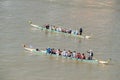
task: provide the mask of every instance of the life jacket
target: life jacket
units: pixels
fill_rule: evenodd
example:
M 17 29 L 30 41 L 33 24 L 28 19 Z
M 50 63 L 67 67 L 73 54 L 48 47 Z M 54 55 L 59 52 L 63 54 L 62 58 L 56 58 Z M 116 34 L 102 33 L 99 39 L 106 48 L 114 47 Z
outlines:
M 51 48 L 47 48 L 47 53 L 51 53 Z

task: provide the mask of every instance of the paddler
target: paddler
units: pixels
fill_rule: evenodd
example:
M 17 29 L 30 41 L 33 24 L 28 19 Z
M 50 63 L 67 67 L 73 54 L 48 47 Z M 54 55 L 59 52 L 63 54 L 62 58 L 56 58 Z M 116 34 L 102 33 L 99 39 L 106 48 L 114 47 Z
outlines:
M 50 27 L 48 23 L 46 26 L 45 24 L 46 29 L 49 29 Z
M 51 48 L 48 47 L 46 50 L 46 52 L 50 54 L 51 52 Z

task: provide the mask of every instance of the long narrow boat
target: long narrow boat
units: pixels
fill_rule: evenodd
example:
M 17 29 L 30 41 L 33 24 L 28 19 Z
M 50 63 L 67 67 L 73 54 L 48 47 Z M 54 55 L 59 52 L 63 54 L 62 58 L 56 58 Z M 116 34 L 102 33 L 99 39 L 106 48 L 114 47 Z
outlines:
M 87 63 L 98 64 L 108 64 L 111 60 L 111 58 L 110 58 L 107 60 L 99 60 L 95 59 L 91 60 L 85 59 L 80 59 L 69 57 L 61 56 L 54 54 L 48 54 L 46 50 L 42 50 L 31 48 L 24 46 L 24 49 L 38 55 L 44 55 L 56 57 L 60 57 L 66 59 L 73 60 L 74 61 L 78 61 L 83 63 Z
M 41 30 L 45 31 L 46 30 L 50 32 L 59 33 L 69 36 L 77 37 L 79 38 L 88 39 L 92 37 L 90 36 L 85 36 L 73 34 L 61 32 L 59 31 L 48 29 L 47 29 L 43 26 L 36 25 L 31 22 L 33 21 L 29 21 L 29 24 L 33 27 L 38 29 Z

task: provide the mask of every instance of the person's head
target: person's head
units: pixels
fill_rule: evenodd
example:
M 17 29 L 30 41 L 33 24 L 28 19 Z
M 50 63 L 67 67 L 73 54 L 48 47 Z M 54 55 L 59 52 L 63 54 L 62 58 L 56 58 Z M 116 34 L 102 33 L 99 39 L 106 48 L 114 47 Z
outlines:
M 93 50 L 90 49 L 89 51 L 91 52 Z
M 36 50 L 37 51 L 39 51 L 38 47 Z

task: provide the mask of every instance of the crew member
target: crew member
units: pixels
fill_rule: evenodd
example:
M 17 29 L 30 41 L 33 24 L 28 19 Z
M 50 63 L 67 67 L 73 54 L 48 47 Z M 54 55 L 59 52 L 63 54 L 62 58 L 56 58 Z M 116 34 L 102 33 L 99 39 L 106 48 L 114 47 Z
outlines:
M 79 31 L 80 35 L 82 35 L 83 29 L 81 27 Z
M 88 60 L 92 60 L 93 56 L 93 51 L 92 50 L 88 50 L 90 51 L 86 51 L 89 53 Z

